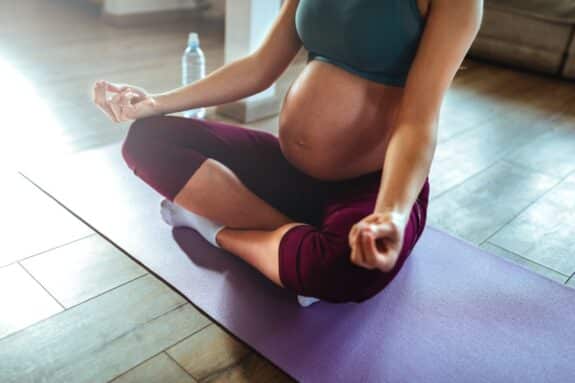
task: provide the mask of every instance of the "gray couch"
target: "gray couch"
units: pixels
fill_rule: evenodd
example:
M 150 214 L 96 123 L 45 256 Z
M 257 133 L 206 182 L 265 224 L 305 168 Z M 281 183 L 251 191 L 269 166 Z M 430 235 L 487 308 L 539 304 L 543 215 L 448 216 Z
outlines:
M 484 20 L 479 33 L 470 51 L 471 56 L 503 62 L 512 65 L 575 79 L 575 0 L 485 0 Z

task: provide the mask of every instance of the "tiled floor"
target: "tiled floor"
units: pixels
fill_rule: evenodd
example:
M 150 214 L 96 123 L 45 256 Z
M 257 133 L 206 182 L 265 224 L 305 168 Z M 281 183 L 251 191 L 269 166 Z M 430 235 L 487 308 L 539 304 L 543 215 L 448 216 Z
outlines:
M 0 0 L 0 82 L 11 91 L 0 94 L 3 126 L 9 137 L 0 143 L 1 174 L 0 261 L 0 382 L 151 382 L 242 381 L 249 382 L 290 381 L 280 371 L 234 339 L 163 284 L 15 172 L 20 164 L 67 152 L 83 150 L 123 139 L 128 123 L 113 125 L 91 104 L 89 90 L 93 81 L 100 78 L 139 85 L 155 93 L 179 86 L 179 57 L 184 47 L 187 31 L 199 30 L 210 72 L 223 63 L 223 35 L 221 25 L 196 22 L 145 26 L 122 29 L 101 24 L 96 7 L 70 0 Z M 575 84 L 468 60 L 465 69 L 460 71 L 445 101 L 440 122 L 440 139 L 431 173 L 432 196 L 429 223 L 556 281 L 575 286 Z M 283 93 L 303 64 L 303 53 L 279 80 L 279 93 Z M 248 126 L 277 133 L 277 116 Z M 208 118 L 228 119 L 212 114 Z

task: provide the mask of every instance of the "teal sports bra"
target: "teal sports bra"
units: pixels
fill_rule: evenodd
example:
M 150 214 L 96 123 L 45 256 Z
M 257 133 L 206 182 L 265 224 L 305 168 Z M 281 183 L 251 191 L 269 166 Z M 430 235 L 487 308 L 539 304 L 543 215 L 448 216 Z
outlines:
M 404 86 L 424 28 L 425 20 L 421 15 L 417 5 L 417 0 L 300 0 L 295 17 L 296 30 L 305 48 L 309 51 L 308 61 L 315 59 L 330 63 L 362 77 L 376 82 L 394 86 Z

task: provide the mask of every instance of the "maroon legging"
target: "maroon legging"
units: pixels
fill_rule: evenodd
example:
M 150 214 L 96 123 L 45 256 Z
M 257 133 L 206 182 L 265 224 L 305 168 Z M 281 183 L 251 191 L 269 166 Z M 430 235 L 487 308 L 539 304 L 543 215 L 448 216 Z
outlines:
M 313 296 L 332 302 L 362 301 L 371 297 L 384 288 L 399 271 L 425 227 L 429 190 L 429 183 L 427 179 L 412 209 L 404 234 L 404 242 L 396 267 L 389 273 L 362 268 L 351 263 L 348 236 L 351 226 L 373 212 L 380 184 L 381 170 L 341 181 L 326 181 L 313 178 L 295 167 L 283 156 L 277 137 L 270 133 L 215 121 L 171 116 L 156 116 L 137 120 L 131 126 L 122 147 L 123 158 L 136 175 L 162 195 L 171 201 L 207 157 L 216 160 L 231 169 L 248 189 L 294 221 L 308 223 L 292 227 L 282 238 L 279 247 L 279 273 L 282 285 L 300 295 Z

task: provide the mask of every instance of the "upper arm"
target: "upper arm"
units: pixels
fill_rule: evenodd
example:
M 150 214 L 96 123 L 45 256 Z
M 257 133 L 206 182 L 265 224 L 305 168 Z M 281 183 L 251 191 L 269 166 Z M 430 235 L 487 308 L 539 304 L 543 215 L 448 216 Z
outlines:
M 297 33 L 295 25 L 295 15 L 299 0 L 285 0 L 278 16 L 275 20 L 260 46 L 253 54 L 257 61 L 259 69 L 263 71 L 264 81 L 270 84 L 279 77 L 291 62 L 301 47 L 302 43 Z
M 414 60 L 410 69 L 404 91 L 400 113 L 398 117 L 400 124 L 422 127 L 429 130 L 423 133 L 429 134 L 435 138 L 437 128 L 436 123 L 443 98 L 477 33 L 481 24 L 483 0 L 432 0 L 425 28 Z

